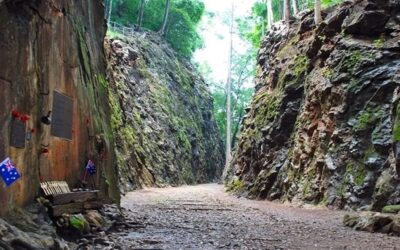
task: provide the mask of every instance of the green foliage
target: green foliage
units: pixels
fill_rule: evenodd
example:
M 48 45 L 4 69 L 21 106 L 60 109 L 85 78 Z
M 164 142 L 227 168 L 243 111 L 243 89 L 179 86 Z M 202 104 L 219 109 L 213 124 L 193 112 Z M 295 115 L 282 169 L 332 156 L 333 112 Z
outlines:
M 203 42 L 197 32 L 197 27 L 204 13 L 205 6 L 201 0 L 172 0 L 171 3 L 170 12 L 165 35 L 166 39 L 177 52 L 182 56 L 188 58 L 192 55 L 194 51 L 202 46 Z M 113 5 L 111 20 L 126 26 L 131 26 L 137 24 L 140 0 L 114 0 Z M 143 16 L 143 27 L 153 31 L 158 31 L 162 25 L 166 0 L 147 0 Z M 111 35 L 117 35 L 112 33 L 111 33 Z
M 214 114 L 220 133 L 220 134 L 224 136 L 223 138 L 225 138 L 226 132 L 226 95 L 224 90 L 219 89 L 213 91 L 214 107 Z
M 258 1 L 253 5 L 252 10 L 250 15 L 236 20 L 240 37 L 248 41 L 252 44 L 254 48 L 259 48 L 260 42 L 265 32 L 267 24 L 266 18 L 267 14 L 266 4 L 262 1 Z
M 374 40 L 373 44 L 378 48 L 382 48 L 384 46 L 385 40 L 383 38 L 379 38 L 379 39 Z
M 113 3 L 111 16 L 111 20 L 127 26 L 136 23 L 137 19 L 137 13 L 139 8 L 140 2 L 140 0 L 130 1 L 132 0 L 113 0 Z M 109 3 L 106 5 L 109 6 Z
M 366 129 L 370 126 L 376 124 L 381 118 L 383 114 L 381 110 L 378 108 L 368 108 L 364 110 L 363 110 L 358 117 L 357 120 L 356 124 L 354 125 L 354 129 L 357 131 L 362 131 Z
M 214 102 L 214 116 L 216 120 L 220 133 L 226 139 L 226 95 L 224 89 L 218 89 L 212 91 Z M 236 129 L 235 127 L 239 125 L 245 112 L 244 110 L 250 102 L 253 92 L 253 88 L 249 87 L 241 89 L 239 95 L 235 95 L 233 100 L 234 104 L 232 112 L 232 123 L 234 127 L 232 129 Z M 235 133 L 232 134 L 235 136 Z
M 299 78 L 304 74 L 305 74 L 309 66 L 310 61 L 309 58 L 303 55 L 299 56 L 295 59 L 295 66 L 293 72 L 297 80 Z
M 271 121 L 278 115 L 279 111 L 280 106 L 281 108 L 282 97 L 281 93 L 272 93 L 274 94 L 265 93 L 258 99 L 256 99 L 256 102 L 259 107 L 255 121 L 255 125 L 257 128 L 261 128 L 265 126 L 269 120 L 270 121 Z
M 122 125 L 123 123 L 123 116 L 119 103 L 118 97 L 117 97 L 112 93 L 110 93 L 109 96 L 109 102 L 112 110 L 111 119 L 111 126 L 113 130 L 119 129 Z
M 343 1 L 341 0 L 322 0 L 321 3 L 323 8 L 327 8 L 332 6 L 340 4 Z
M 367 172 L 364 166 L 352 164 L 351 163 L 347 165 L 346 170 L 347 175 L 351 175 L 352 177 L 353 183 L 358 186 L 362 186 L 364 182 Z
M 328 79 L 331 79 L 334 73 L 334 70 L 332 68 L 326 67 L 324 69 L 323 67 L 322 74 L 323 76 Z
M 398 104 L 397 104 L 395 120 L 393 131 L 393 138 L 396 142 L 400 141 L 400 103 Z
M 244 191 L 245 187 L 245 185 L 243 181 L 239 179 L 236 179 L 231 182 L 232 183 L 227 184 L 227 191 L 232 192 L 239 192 Z
M 361 61 L 362 57 L 362 53 L 358 50 L 357 50 L 353 52 L 348 56 L 346 57 L 343 65 L 344 69 L 345 69 L 350 72 L 353 71 L 355 66 Z
M 245 109 L 250 102 L 253 92 L 253 87 L 249 84 L 252 80 L 252 78 L 255 74 L 255 50 L 250 49 L 241 54 L 233 55 L 232 82 L 232 127 L 233 145 L 235 144 L 235 140 L 238 135 L 241 121 L 245 113 Z M 214 116 L 223 139 L 226 138 L 226 100 L 225 83 L 220 83 L 216 82 L 209 76 L 212 71 L 209 65 L 203 64 L 198 66 L 198 69 L 205 78 L 207 82 L 211 85 L 211 90 L 214 101 Z
M 79 215 L 71 215 L 69 218 L 69 222 L 72 227 L 80 231 L 89 231 L 87 230 L 91 228 L 90 227 L 88 223 L 82 215 L 81 214 Z
M 367 173 L 365 166 L 351 162 L 347 164 L 345 173 L 341 183 L 339 187 L 338 186 L 337 195 L 342 198 L 345 194 L 348 188 L 354 185 L 358 186 L 362 186 L 366 177 Z
M 315 0 L 298 0 L 299 9 L 301 10 L 308 9 L 314 9 L 314 6 Z M 341 3 L 344 0 L 321 0 L 322 9 L 323 8 L 327 8 Z
M 241 37 L 247 40 L 252 43 L 254 47 L 258 48 L 261 40 L 266 31 L 267 27 L 267 11 L 266 2 L 263 0 L 259 0 L 254 3 L 250 16 L 245 17 L 237 20 L 239 28 L 239 33 Z M 272 0 L 272 6 L 273 18 L 274 22 L 278 21 L 283 19 L 283 1 L 279 0 Z M 298 9 L 299 11 L 307 9 L 314 9 L 315 0 L 297 0 Z M 322 0 L 321 2 L 323 8 L 327 8 L 341 3 L 344 0 Z M 293 8 L 291 11 L 293 12 Z
M 396 214 L 400 212 L 400 205 L 388 205 L 382 208 L 382 213 L 391 213 Z
M 166 39 L 171 45 L 181 56 L 186 57 L 190 57 L 194 51 L 202 46 L 203 42 L 201 38 L 196 31 L 196 27 L 193 23 L 191 18 L 186 11 L 181 9 L 176 8 L 171 11 L 169 19 L 170 21 L 167 26 Z

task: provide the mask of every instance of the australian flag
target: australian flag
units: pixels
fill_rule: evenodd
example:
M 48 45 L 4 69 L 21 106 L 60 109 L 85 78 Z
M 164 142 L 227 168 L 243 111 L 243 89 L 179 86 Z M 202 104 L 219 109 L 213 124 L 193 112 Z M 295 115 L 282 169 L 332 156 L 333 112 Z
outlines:
M 1 162 L 0 165 L 0 173 L 2 178 L 6 184 L 8 186 L 9 186 L 18 179 L 20 178 L 20 175 L 15 167 L 9 158 L 8 158 Z
M 89 160 L 86 166 L 86 170 L 91 176 L 96 174 L 96 168 L 92 160 Z

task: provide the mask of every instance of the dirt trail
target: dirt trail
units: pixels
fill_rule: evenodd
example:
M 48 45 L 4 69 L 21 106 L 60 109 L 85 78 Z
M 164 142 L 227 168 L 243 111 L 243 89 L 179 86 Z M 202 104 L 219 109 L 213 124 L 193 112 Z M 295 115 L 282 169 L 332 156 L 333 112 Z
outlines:
M 132 229 L 115 233 L 114 237 L 125 249 L 400 249 L 400 238 L 385 235 L 354 231 L 343 226 L 341 222 L 344 212 L 335 211 L 319 208 L 304 209 L 265 201 L 255 201 L 234 197 L 224 193 L 223 186 L 215 184 L 159 189 L 146 189 L 130 193 L 122 200 L 122 206 L 128 210 L 127 216 L 133 220 L 143 224 L 143 228 Z

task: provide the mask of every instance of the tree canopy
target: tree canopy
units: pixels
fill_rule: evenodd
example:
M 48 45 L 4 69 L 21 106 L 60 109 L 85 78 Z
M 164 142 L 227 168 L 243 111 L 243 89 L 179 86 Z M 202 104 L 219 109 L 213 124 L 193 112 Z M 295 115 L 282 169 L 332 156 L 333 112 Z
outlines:
M 268 18 L 267 9 L 267 5 L 266 0 L 259 0 L 253 5 L 251 13 L 249 16 L 239 19 L 238 22 L 239 31 L 242 37 L 244 37 L 253 44 L 254 47 L 258 48 L 262 37 L 267 29 L 268 25 L 267 24 Z M 283 0 L 272 0 L 272 20 L 276 22 L 283 19 Z M 291 13 L 293 13 L 293 9 L 294 5 L 301 11 L 307 9 L 314 9 L 315 0 L 290 0 L 291 4 Z M 340 3 L 343 1 L 341 0 L 321 0 L 322 8 L 326 8 Z
M 192 55 L 195 50 L 201 47 L 203 43 L 201 38 L 197 32 L 197 27 L 204 13 L 205 6 L 201 0 L 171 0 L 169 13 L 165 31 L 165 38 L 178 53 L 182 56 L 188 58 Z M 140 6 L 140 0 L 114 0 L 112 4 L 111 20 L 126 26 L 138 25 L 138 18 Z M 154 31 L 158 31 L 161 29 L 164 20 L 163 11 L 166 8 L 167 0 L 146 0 L 144 9 L 142 25 L 145 28 Z

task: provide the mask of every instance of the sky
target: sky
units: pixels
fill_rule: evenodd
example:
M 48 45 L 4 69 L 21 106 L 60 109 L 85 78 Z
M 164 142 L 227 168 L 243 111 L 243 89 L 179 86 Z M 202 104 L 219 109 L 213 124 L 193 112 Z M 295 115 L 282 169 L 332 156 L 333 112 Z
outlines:
M 194 55 L 194 61 L 201 64 L 206 63 L 211 66 L 212 72 L 211 77 L 218 82 L 224 83 L 226 81 L 228 68 L 229 46 L 229 25 L 223 23 L 224 18 L 229 21 L 229 15 L 231 8 L 231 0 L 203 0 L 206 8 L 206 12 L 211 12 L 216 14 L 214 18 L 210 18 L 209 15 L 204 15 L 200 28 L 200 32 L 204 40 L 204 48 L 196 51 Z M 247 15 L 249 15 L 253 4 L 256 0 L 235 0 L 235 18 Z M 240 51 L 245 49 L 247 45 L 237 37 L 235 37 L 233 46 L 235 51 Z

